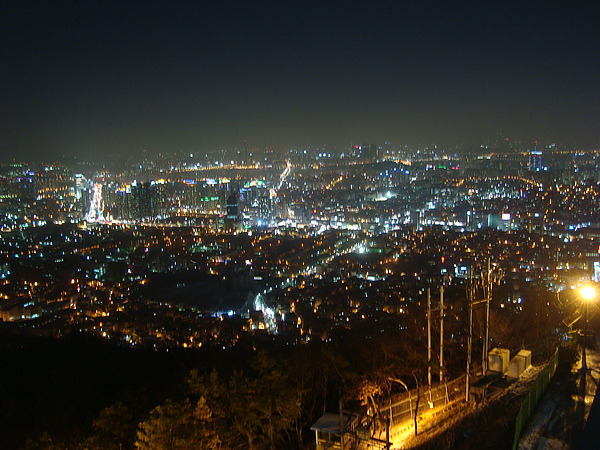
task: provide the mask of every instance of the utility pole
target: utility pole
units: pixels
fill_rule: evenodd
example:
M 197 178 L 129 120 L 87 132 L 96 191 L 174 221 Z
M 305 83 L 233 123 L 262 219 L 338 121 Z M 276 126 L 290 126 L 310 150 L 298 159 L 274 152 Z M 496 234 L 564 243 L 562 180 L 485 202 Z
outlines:
M 470 380 L 471 362 L 472 340 L 473 316 L 473 306 L 472 302 L 473 298 L 473 285 L 472 281 L 471 276 L 472 269 L 469 269 L 469 274 L 467 291 L 468 313 L 468 330 L 467 353 L 466 378 L 466 386 L 465 401 L 469 404 L 470 396 Z
M 428 286 L 427 291 L 427 325 L 428 347 L 428 384 L 429 392 L 431 392 L 431 384 L 432 378 L 431 369 L 431 355 L 432 351 L 431 338 L 431 296 L 430 289 Z
M 341 393 L 340 392 L 339 407 L 339 411 L 340 419 L 339 423 L 340 431 L 340 446 L 341 450 L 344 450 L 344 418 L 343 413 Z
M 449 398 L 448 387 L 445 376 L 444 371 L 444 314 L 445 316 L 444 307 L 444 299 L 445 281 L 443 281 L 440 290 L 440 351 L 439 362 L 440 366 L 439 377 L 440 386 L 443 382 L 445 390 L 445 396 L 446 404 L 450 403 L 449 402 Z
M 486 307 L 485 312 L 485 333 L 482 356 L 482 375 L 485 376 L 487 372 L 487 368 L 489 348 L 489 329 L 490 307 L 492 291 L 491 263 L 490 258 L 489 257 L 487 263 L 486 277 L 484 282 L 485 298 Z
M 588 327 L 588 303 L 586 300 L 584 303 L 584 327 L 583 334 L 582 357 L 582 365 L 581 370 L 584 374 L 584 379 L 587 372 L 587 363 L 586 352 L 587 336 L 586 331 Z M 584 396 L 585 398 L 585 391 Z M 585 386 L 585 381 L 584 384 Z
M 440 288 L 440 344 L 439 365 L 440 363 L 439 380 L 441 384 L 443 382 L 444 374 L 443 375 L 444 369 L 444 284 L 442 284 Z

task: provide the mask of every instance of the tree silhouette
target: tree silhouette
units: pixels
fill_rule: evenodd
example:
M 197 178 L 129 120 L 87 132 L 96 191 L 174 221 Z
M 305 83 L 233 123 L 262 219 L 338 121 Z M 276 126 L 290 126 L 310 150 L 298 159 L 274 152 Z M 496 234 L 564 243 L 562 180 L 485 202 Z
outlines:
M 87 439 L 85 447 L 92 449 L 118 449 L 131 446 L 135 437 L 135 426 L 133 420 L 133 415 L 127 406 L 120 402 L 117 402 L 102 410 L 98 418 L 93 421 L 93 426 L 97 434 Z
M 191 405 L 189 398 L 180 403 L 168 398 L 164 404 L 153 409 L 148 419 L 138 425 L 136 448 L 144 450 L 199 449 L 216 449 L 221 442 L 211 426 L 212 415 L 205 399 L 201 396 L 196 405 Z

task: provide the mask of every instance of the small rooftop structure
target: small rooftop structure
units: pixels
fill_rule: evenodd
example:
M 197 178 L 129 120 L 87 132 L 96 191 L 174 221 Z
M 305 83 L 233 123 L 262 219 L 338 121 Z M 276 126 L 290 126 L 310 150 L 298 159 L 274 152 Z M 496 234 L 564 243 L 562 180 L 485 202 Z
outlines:
M 315 431 L 316 441 L 316 450 L 334 450 L 341 449 L 340 434 L 340 420 L 344 421 L 343 428 L 346 431 L 355 427 L 358 420 L 358 417 L 354 415 L 331 413 L 324 413 L 315 424 L 310 427 L 311 431 Z

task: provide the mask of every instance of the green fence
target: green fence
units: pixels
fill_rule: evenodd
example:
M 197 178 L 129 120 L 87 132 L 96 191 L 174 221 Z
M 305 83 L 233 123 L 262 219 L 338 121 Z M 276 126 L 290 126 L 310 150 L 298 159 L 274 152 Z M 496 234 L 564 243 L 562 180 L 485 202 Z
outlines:
M 521 405 L 516 418 L 514 439 L 512 449 L 516 450 L 517 448 L 521 433 L 524 427 L 538 403 L 555 372 L 558 364 L 558 348 L 550 359 L 546 367 L 541 371 L 536 380 L 535 384 L 529 392 Z

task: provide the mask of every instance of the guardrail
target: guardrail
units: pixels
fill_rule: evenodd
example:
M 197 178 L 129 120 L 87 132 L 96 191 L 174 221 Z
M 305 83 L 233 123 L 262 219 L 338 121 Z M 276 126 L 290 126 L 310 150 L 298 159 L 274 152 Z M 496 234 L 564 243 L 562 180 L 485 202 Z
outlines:
M 398 396 L 387 405 L 380 408 L 380 413 L 382 417 L 388 417 L 390 421 L 390 426 L 398 426 L 404 423 L 408 426 L 412 426 L 412 420 L 414 416 L 417 403 L 418 407 L 417 416 L 435 409 L 440 409 L 452 403 L 457 400 L 463 400 L 465 395 L 465 374 L 458 378 L 438 385 L 429 389 L 422 387 L 419 392 L 419 401 L 417 402 L 417 391 L 414 389 L 408 392 Z

